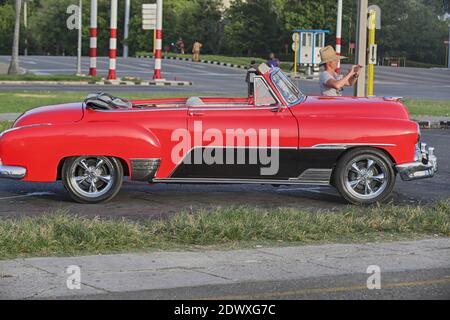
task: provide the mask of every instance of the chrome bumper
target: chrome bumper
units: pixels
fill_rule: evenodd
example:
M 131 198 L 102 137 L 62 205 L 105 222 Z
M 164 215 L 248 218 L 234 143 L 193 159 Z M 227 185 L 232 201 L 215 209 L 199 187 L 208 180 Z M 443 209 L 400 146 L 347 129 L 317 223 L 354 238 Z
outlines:
M 402 179 L 402 180 L 407 181 L 429 178 L 433 177 L 438 171 L 438 163 L 437 158 L 434 154 L 434 148 L 428 147 L 424 142 L 416 146 L 416 153 L 415 162 L 399 165 L 396 166 L 397 171 Z
M 8 166 L 3 166 L 3 165 L 0 159 L 0 178 L 15 179 L 23 179 L 26 175 L 26 169 L 22 167 Z

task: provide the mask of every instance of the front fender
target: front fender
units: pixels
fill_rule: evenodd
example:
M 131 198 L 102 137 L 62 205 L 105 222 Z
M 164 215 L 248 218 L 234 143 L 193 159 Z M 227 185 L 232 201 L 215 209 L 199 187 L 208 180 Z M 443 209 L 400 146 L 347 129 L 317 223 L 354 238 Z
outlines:
M 379 148 L 385 150 L 392 158 L 397 165 L 414 161 L 415 151 L 415 147 L 418 141 L 418 127 L 416 123 L 408 120 L 394 119 L 361 118 L 311 117 L 301 117 L 299 120 L 299 145 L 302 147 L 311 147 L 319 145 L 333 145 L 337 144 L 360 145 L 377 145 L 384 146 Z

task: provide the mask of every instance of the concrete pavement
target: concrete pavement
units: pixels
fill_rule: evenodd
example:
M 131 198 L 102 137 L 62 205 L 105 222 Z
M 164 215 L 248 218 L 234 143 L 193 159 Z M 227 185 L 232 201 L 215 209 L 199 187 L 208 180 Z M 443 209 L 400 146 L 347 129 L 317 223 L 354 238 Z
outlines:
M 64 299 L 68 298 L 85 299 L 95 298 L 175 299 L 256 299 L 309 298 L 321 295 L 325 298 L 337 298 L 343 293 L 358 293 L 352 298 L 361 298 L 372 293 L 380 297 L 398 298 L 416 292 L 418 298 L 425 299 L 439 293 L 439 298 L 450 299 L 450 238 L 386 243 L 348 244 L 331 244 L 316 246 L 268 248 L 228 251 L 157 252 L 85 257 L 20 259 L 9 261 L 0 261 L 0 299 Z M 80 267 L 81 288 L 70 290 L 67 286 L 69 265 Z M 380 271 L 381 290 L 367 290 L 367 280 L 378 267 Z M 398 296 L 392 294 L 399 290 Z

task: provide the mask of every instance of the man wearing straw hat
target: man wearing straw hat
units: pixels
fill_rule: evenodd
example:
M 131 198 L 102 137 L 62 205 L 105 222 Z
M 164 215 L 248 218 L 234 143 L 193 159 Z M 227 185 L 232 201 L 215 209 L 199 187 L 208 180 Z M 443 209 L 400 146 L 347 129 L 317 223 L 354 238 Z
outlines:
M 332 46 L 328 46 L 320 50 L 321 59 L 321 63 L 320 65 L 324 67 L 324 71 L 320 74 L 320 88 L 322 96 L 342 96 L 342 91 L 345 86 L 353 86 L 357 80 L 362 67 L 357 65 L 352 66 L 350 70 L 345 77 L 339 76 L 336 72 L 338 65 L 338 61 L 347 58 L 342 56 L 337 55 L 333 47 Z

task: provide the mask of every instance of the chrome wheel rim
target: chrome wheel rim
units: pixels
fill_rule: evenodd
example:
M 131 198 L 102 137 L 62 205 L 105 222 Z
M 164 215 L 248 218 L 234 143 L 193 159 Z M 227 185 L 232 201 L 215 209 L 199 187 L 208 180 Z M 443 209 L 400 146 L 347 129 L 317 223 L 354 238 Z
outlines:
M 386 189 L 389 183 L 390 178 L 388 168 L 384 162 L 375 157 L 367 156 L 362 156 L 356 158 L 350 162 L 345 173 L 345 187 L 350 194 L 359 199 L 366 200 L 374 199 L 381 195 Z
M 116 172 L 112 163 L 107 157 L 79 157 L 72 165 L 70 169 L 70 183 L 73 189 L 80 195 L 90 198 L 98 198 L 104 195 L 110 191 L 114 185 Z

